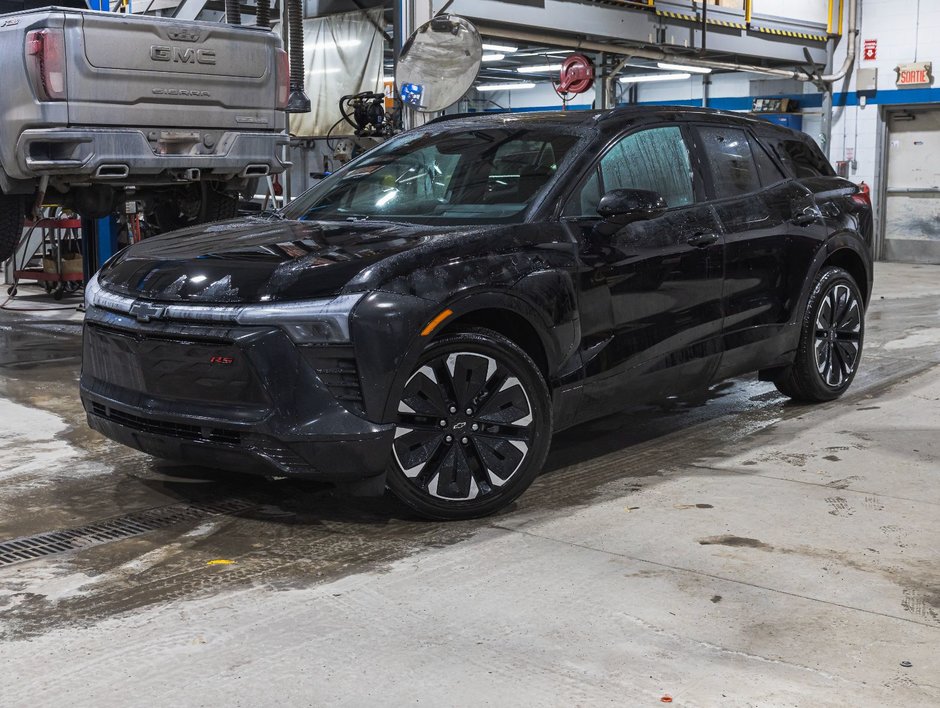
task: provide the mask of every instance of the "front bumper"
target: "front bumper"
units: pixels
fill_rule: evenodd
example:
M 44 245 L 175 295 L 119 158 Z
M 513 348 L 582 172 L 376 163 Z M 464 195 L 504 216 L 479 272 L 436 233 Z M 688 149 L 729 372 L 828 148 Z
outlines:
M 51 128 L 26 130 L 19 137 L 16 147 L 17 162 L 8 172 L 14 179 L 29 179 L 47 175 L 77 178 L 87 181 L 108 183 L 165 181 L 169 183 L 193 176 L 192 170 L 199 170 L 200 177 L 231 178 L 250 178 L 283 172 L 289 164 L 285 158 L 289 135 L 276 132 L 212 131 L 212 143 L 210 148 L 203 141 L 203 133 L 199 131 L 177 131 L 169 133 L 131 129 Z
M 299 347 L 280 328 L 158 322 L 141 323 L 129 316 L 93 307 L 86 314 L 80 395 L 91 427 L 114 440 L 156 456 L 234 471 L 352 483 L 383 474 L 391 449 L 395 425 L 373 423 L 365 418 L 351 345 Z

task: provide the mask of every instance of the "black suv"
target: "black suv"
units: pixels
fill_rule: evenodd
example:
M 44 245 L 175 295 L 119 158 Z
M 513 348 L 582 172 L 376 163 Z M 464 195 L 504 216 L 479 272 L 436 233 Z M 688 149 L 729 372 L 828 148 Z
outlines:
M 446 519 L 488 515 L 524 492 L 543 464 L 554 431 L 646 401 L 705 387 L 719 379 L 754 371 L 796 400 L 825 401 L 843 394 L 857 371 L 872 280 L 870 203 L 854 184 L 839 178 L 814 143 L 803 134 L 737 115 L 697 109 L 637 107 L 600 112 L 463 116 L 438 120 L 399 136 L 362 155 L 274 215 L 224 222 L 159 236 L 129 247 L 107 263 L 88 287 L 81 394 L 93 429 L 156 456 L 251 472 L 312 477 L 380 493 L 386 486 L 423 516 Z

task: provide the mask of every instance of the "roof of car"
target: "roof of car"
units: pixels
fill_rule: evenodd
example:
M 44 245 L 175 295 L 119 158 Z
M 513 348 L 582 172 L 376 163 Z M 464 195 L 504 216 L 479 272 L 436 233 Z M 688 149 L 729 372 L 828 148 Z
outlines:
M 601 126 L 616 125 L 638 119 L 655 119 L 659 117 L 665 120 L 674 119 L 676 115 L 691 116 L 709 120 L 719 119 L 723 122 L 728 122 L 759 127 L 763 130 L 793 134 L 791 130 L 777 126 L 747 114 L 705 108 L 667 105 L 633 105 L 602 110 L 539 111 L 518 112 L 492 111 L 481 113 L 467 113 L 441 116 L 429 122 L 433 124 L 457 122 L 461 125 L 468 124 L 476 126 L 517 125 L 562 126 L 595 125 Z

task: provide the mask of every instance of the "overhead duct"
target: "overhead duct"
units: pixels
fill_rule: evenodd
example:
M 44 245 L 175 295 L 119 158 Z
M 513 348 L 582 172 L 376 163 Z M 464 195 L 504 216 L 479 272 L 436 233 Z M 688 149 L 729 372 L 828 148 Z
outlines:
M 484 23 L 477 24 L 481 33 L 487 36 L 497 37 L 542 45 L 553 44 L 578 50 L 586 50 L 619 55 L 629 58 L 639 58 L 657 61 L 678 62 L 687 65 L 721 70 L 750 72 L 803 81 L 830 83 L 844 78 L 855 61 L 858 30 L 857 14 L 858 0 L 848 0 L 848 27 L 846 33 L 848 40 L 846 57 L 841 67 L 832 74 L 817 76 L 801 70 L 782 69 L 750 64 L 734 61 L 721 61 L 701 58 L 644 47 L 627 47 L 592 41 L 579 41 L 573 44 L 570 38 L 563 35 L 540 34 L 488 26 Z M 623 67 L 624 62 L 614 72 L 615 76 Z
M 268 29 L 271 27 L 271 4 L 270 0 L 257 0 L 256 9 L 256 26 Z
M 226 19 L 226 23 L 232 25 L 241 25 L 241 13 L 239 0 L 225 0 L 224 6 Z
M 303 22 L 303 0 L 287 0 L 289 39 L 290 77 L 290 92 L 286 113 L 308 113 L 311 109 L 311 102 L 304 90 L 304 45 Z

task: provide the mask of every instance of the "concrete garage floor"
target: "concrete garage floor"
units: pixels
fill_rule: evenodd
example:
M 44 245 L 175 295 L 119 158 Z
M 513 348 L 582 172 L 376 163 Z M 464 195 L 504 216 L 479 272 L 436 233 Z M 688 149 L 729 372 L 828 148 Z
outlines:
M 76 317 L 67 313 L 0 313 L 0 541 L 151 510 L 190 516 L 147 533 L 0 568 L 0 706 L 551 705 L 657 705 L 669 695 L 674 705 L 940 705 L 940 312 L 940 267 L 879 264 L 862 371 L 849 395 L 835 403 L 805 408 L 787 403 L 770 385 L 744 379 L 721 385 L 699 400 L 675 401 L 599 421 L 558 435 L 545 473 L 510 513 L 467 524 L 417 522 L 391 500 L 348 501 L 317 485 L 246 478 L 159 463 L 87 431 L 75 390 L 80 353 Z M 227 511 L 198 503 L 231 503 Z

